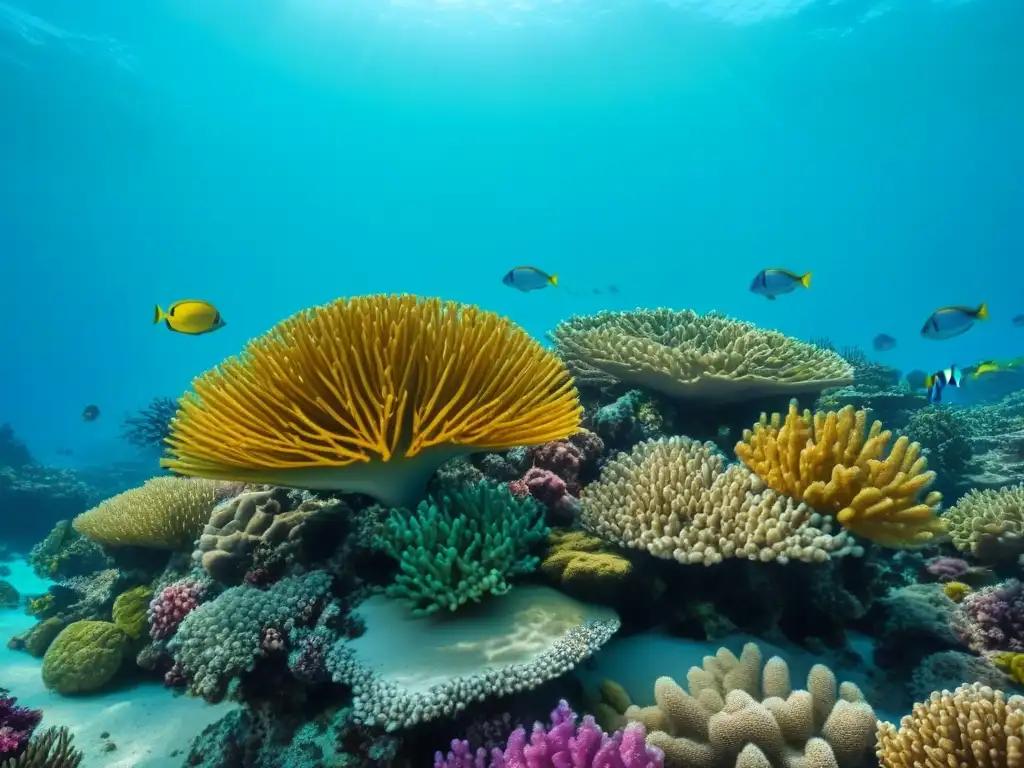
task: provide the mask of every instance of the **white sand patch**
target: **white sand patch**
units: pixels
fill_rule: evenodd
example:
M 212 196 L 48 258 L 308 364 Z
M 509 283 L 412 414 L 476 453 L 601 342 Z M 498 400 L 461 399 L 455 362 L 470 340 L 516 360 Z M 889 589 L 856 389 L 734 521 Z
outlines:
M 0 612 L 0 685 L 9 689 L 19 700 L 19 704 L 44 710 L 42 726 L 67 726 L 73 734 L 75 746 L 84 752 L 83 768 L 180 768 L 193 738 L 233 708 L 233 704 L 210 705 L 199 699 L 183 696 L 176 697 L 158 681 L 87 696 L 64 697 L 45 689 L 41 679 L 41 661 L 22 651 L 9 650 L 6 645 L 10 638 L 34 625 L 35 620 L 20 611 L 4 610 Z M 23 563 L 7 562 L 13 573 L 9 580 L 24 594 L 38 594 L 45 591 L 47 582 L 38 579 Z M 105 731 L 117 748 L 110 752 L 102 751 L 106 740 L 99 735 Z

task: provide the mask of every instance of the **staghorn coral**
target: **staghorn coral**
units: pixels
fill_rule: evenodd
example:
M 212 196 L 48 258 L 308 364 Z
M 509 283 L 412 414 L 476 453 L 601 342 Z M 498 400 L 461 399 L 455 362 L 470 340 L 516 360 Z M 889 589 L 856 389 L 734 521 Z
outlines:
M 84 758 L 83 754 L 72 746 L 73 737 L 67 727 L 52 727 L 35 736 L 21 755 L 15 758 L 0 762 L 0 768 L 78 768 Z
M 715 311 L 702 316 L 696 312 L 661 309 L 626 312 L 603 312 L 589 316 L 575 316 L 559 324 L 550 335 L 557 350 L 580 384 L 604 386 L 617 382 L 644 387 L 679 399 L 715 403 L 737 402 L 762 396 L 812 393 L 853 382 L 853 368 L 838 355 L 773 331 L 763 330 Z
M 469 602 L 479 602 L 487 594 L 502 595 L 512 588 L 506 579 L 534 571 L 540 561 L 529 551 L 548 534 L 539 506 L 531 499 L 517 499 L 504 487 L 482 482 L 465 489 L 447 489 L 436 497 L 421 502 L 415 512 L 402 509 L 393 509 L 378 544 L 382 550 L 399 562 L 401 571 L 388 590 L 388 596 L 406 601 L 412 607 L 414 615 L 424 615 L 443 609 L 454 611 Z
M 75 518 L 72 524 L 77 532 L 105 546 L 138 546 L 161 549 L 188 549 L 198 537 L 218 500 L 218 482 L 204 479 L 158 477 L 148 481 L 143 485 L 114 496 Z
M 324 490 L 363 492 L 390 506 L 414 506 L 432 473 L 448 459 L 477 451 L 500 450 L 568 437 L 580 427 L 581 411 L 573 381 L 561 361 L 509 320 L 471 305 L 412 296 L 377 295 L 345 299 L 297 313 L 249 344 L 240 356 L 231 358 L 193 382 L 194 392 L 184 395 L 168 441 L 170 456 L 163 465 L 182 474 Z
M 951 539 L 958 550 L 973 555 L 983 561 L 992 563 L 1015 560 L 1024 553 L 1024 484 L 996 490 L 971 490 L 943 515 L 948 523 Z
M 1001 691 L 975 683 L 958 687 L 954 692 L 933 692 L 927 701 L 915 704 L 911 715 L 902 718 L 898 730 L 892 723 L 879 722 L 877 757 L 883 768 L 972 768 L 1019 768 L 1024 762 L 1022 735 L 1024 731 L 1024 696 L 1007 696 Z
M 659 677 L 654 688 L 655 705 L 644 707 L 630 706 L 624 712 L 624 721 L 644 723 L 648 731 L 648 743 L 664 751 L 666 768 L 798 768 L 802 766 L 857 768 L 873 744 L 877 720 L 872 709 L 855 684 L 844 682 L 837 688 L 835 675 L 828 667 L 818 664 L 809 671 L 806 690 L 793 690 L 788 665 L 780 657 L 772 657 L 762 666 L 761 651 L 755 643 L 746 643 L 739 658 L 725 648 L 704 659 L 703 667 L 691 667 L 687 675 L 688 691 L 670 677 Z
M 858 552 L 847 533 L 830 534 L 829 522 L 805 506 L 764 487 L 764 483 L 745 467 L 726 464 L 711 443 L 700 443 L 682 437 L 639 443 L 629 455 L 622 454 L 604 468 L 600 481 L 587 487 L 582 502 L 582 521 L 585 528 L 624 547 L 646 550 L 655 556 L 684 563 L 716 564 L 727 558 L 744 558 L 753 560 L 822 562 L 832 557 Z
M 927 472 L 927 461 L 920 457 L 920 446 L 901 436 L 884 456 L 892 435 L 877 420 L 866 430 L 867 413 L 847 407 L 837 412 L 799 413 L 796 401 L 791 401 L 786 419 L 777 413 L 769 419 L 765 413 L 753 430 L 747 430 L 735 449 L 737 457 L 777 492 L 787 494 L 819 511 L 835 514 L 839 522 L 850 531 L 887 547 L 910 547 L 926 545 L 945 533 L 945 522 L 937 516 L 941 495 L 933 491 L 920 498 L 934 480 L 934 472 Z

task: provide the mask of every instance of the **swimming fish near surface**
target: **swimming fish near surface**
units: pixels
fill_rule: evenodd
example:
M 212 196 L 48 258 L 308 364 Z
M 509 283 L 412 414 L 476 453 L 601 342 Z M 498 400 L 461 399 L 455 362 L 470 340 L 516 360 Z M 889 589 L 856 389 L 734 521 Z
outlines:
M 882 352 L 894 349 L 897 345 L 897 340 L 889 335 L 883 333 L 876 336 L 873 341 L 873 350 Z
M 975 309 L 962 306 L 954 306 L 937 309 L 928 319 L 920 332 L 923 337 L 935 340 L 943 340 L 952 338 L 968 331 L 973 325 L 975 320 L 987 320 L 989 316 L 986 303 L 983 303 Z
M 1016 327 L 1024 327 L 1024 314 L 1020 315 L 1014 316 L 1012 320 L 1012 324 Z
M 166 312 L 157 304 L 154 315 L 154 324 L 164 321 L 169 329 L 176 332 L 191 335 L 199 335 L 215 331 L 225 326 L 226 324 L 216 307 L 202 300 L 187 299 L 173 303 Z
M 95 405 L 87 405 L 84 410 L 82 416 L 83 420 L 89 422 L 94 421 L 100 416 L 100 409 Z
M 526 292 L 542 289 L 549 286 L 558 287 L 558 274 L 549 274 L 535 267 L 529 266 L 521 266 L 511 269 L 502 280 L 503 284 L 517 289 L 521 291 Z
M 951 386 L 957 388 L 961 386 L 963 375 L 960 369 L 954 364 L 950 368 L 936 373 L 926 378 L 925 385 L 928 391 L 928 398 L 930 403 L 941 403 L 942 393 L 946 386 Z
M 798 287 L 809 288 L 811 281 L 811 272 L 799 275 L 784 269 L 774 268 L 764 269 L 756 275 L 750 287 L 750 291 L 773 300 L 779 295 L 790 293 Z

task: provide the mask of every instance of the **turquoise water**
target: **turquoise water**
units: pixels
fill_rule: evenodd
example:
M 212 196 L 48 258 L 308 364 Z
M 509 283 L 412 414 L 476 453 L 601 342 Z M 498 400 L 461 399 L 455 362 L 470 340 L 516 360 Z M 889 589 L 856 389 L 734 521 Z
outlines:
M 1024 104 L 1018 87 L 1024 70 L 1024 7 L 1012 0 L 774 3 L 509 0 L 377 2 L 282 1 L 149 3 L 16 0 L 0 3 L 0 223 L 2 334 L 0 421 L 10 420 L 41 461 L 57 464 L 102 462 L 124 450 L 117 439 L 120 417 L 158 395 L 177 396 L 199 374 L 295 310 L 344 295 L 402 291 L 472 302 L 508 315 L 539 337 L 568 314 L 647 306 L 717 310 L 801 337 L 826 334 L 838 343 L 867 346 L 879 331 L 896 336 L 901 345 L 885 361 L 928 370 L 1024 352 L 1024 333 L 1008 320 L 1022 311 Z M 189 296 L 215 302 L 229 325 L 215 334 L 188 338 L 151 325 L 153 306 Z M 989 302 L 993 320 L 950 342 L 921 340 L 922 322 L 937 306 Z M 814 271 L 813 289 L 768 301 L 747 291 L 754 273 L 767 265 Z M 523 295 L 500 284 L 503 273 L 520 263 L 559 273 L 561 288 Z M 83 424 L 80 413 L 88 402 L 101 406 L 101 420 Z M 619 294 L 591 294 L 612 284 Z

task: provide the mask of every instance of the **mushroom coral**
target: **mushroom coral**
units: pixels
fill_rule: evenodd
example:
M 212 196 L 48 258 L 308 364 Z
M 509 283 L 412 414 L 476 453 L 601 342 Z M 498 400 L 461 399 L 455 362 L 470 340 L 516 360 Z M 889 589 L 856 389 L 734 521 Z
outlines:
M 466 453 L 538 444 L 567 437 L 579 429 L 581 412 L 574 381 L 559 358 L 506 318 L 470 305 L 408 295 L 375 295 L 337 300 L 293 315 L 247 345 L 243 352 L 197 378 L 181 402 L 167 441 L 170 455 L 161 464 L 180 474 L 310 489 L 362 492 L 390 506 L 414 506 L 432 473 L 447 460 Z

